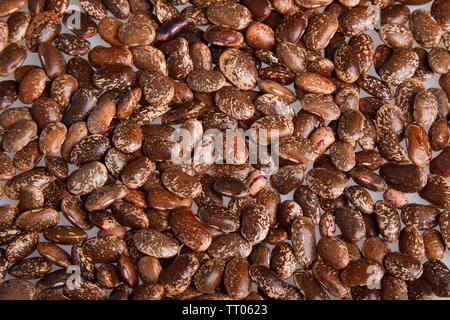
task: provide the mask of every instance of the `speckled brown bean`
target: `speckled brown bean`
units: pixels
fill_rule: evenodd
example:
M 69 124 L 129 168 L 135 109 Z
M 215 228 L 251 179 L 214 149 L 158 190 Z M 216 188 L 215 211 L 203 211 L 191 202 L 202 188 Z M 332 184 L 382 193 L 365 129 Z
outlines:
M 381 24 L 394 24 L 403 25 L 408 21 L 410 13 L 410 10 L 408 6 L 404 4 L 394 4 L 390 6 L 382 9 L 381 10 L 381 14 L 380 18 L 381 20 Z
M 291 237 L 294 253 L 298 262 L 302 268 L 309 269 L 313 262 L 317 257 L 315 232 L 314 234 L 315 225 L 311 219 L 307 217 L 297 217 L 293 222 L 291 228 Z
M 220 70 L 227 79 L 240 89 L 245 90 L 253 89 L 256 85 L 257 79 L 258 78 L 257 71 L 255 67 L 249 59 L 246 54 L 238 49 L 228 49 L 223 52 L 220 56 L 219 60 L 219 64 Z
M 50 98 L 45 97 L 41 97 L 36 100 L 33 104 L 30 111 L 32 116 L 38 127 L 40 131 L 50 124 L 50 123 L 59 122 L 61 117 L 60 112 L 60 105 L 54 100 Z
M 104 66 L 98 69 L 93 73 L 92 78 L 92 83 L 98 88 L 103 90 L 124 89 L 134 84 L 136 76 L 135 71 L 131 67 L 123 65 L 111 65 L 107 66 Z
M 75 91 L 72 96 L 70 104 L 63 116 L 61 121 L 67 126 L 69 126 L 76 122 L 85 120 L 90 112 L 94 107 L 97 101 L 95 94 L 91 89 L 86 88 L 82 88 Z M 90 84 L 91 88 L 93 86 Z M 81 86 L 81 83 L 78 84 Z
M 241 233 L 250 243 L 262 241 L 267 235 L 269 230 L 270 222 L 270 213 L 263 205 L 257 204 L 256 204 L 245 207 L 243 210 L 242 217 Z
M 287 194 L 301 185 L 303 181 L 303 170 L 300 166 L 294 165 L 288 165 L 278 169 L 275 173 L 271 175 L 271 185 L 281 194 Z
M 85 202 L 86 209 L 91 210 L 100 210 L 105 209 L 112 203 L 121 199 L 125 197 L 129 189 L 122 185 L 117 185 L 113 184 L 111 185 L 106 185 L 92 192 L 87 198 Z
M 314 14 L 309 18 L 307 27 L 303 38 L 305 45 L 308 49 L 315 50 L 320 50 L 325 48 L 328 44 L 331 39 L 338 28 L 338 20 L 334 15 L 327 12 Z
M 416 121 L 421 127 L 426 128 L 431 126 L 435 120 L 438 114 L 438 106 L 437 101 L 435 97 L 431 92 L 427 91 L 423 91 L 416 94 L 414 101 L 414 107 L 413 116 Z
M 322 197 L 328 199 L 332 199 L 336 198 L 342 194 L 344 190 L 344 184 L 343 180 L 339 177 L 333 175 L 325 169 L 321 168 L 314 168 L 307 172 L 306 178 L 306 182 L 309 187 L 313 192 Z
M 215 95 L 214 101 L 219 109 L 226 114 L 238 120 L 245 120 L 249 119 L 254 115 L 255 109 L 253 105 L 247 98 L 244 94 L 234 87 L 224 87 L 217 91 Z
M 178 251 L 178 244 L 168 236 L 155 230 L 149 229 L 140 229 L 134 234 L 133 239 L 137 249 L 142 252 L 157 258 L 168 258 L 176 255 Z
M 327 78 L 316 73 L 304 72 L 297 75 L 295 79 L 295 84 L 302 89 L 308 92 L 320 94 L 330 94 L 334 92 L 336 88 L 332 81 Z
M 400 278 L 406 281 L 416 280 L 421 276 L 423 272 L 423 268 L 421 263 L 414 258 L 402 253 L 398 252 L 393 252 L 386 255 L 384 261 L 384 265 L 387 271 L 392 275 Z
M 439 224 L 440 230 L 442 234 L 443 241 L 448 250 L 449 247 L 450 249 L 450 210 L 444 210 L 440 216 L 439 220 Z
M 72 149 L 75 145 L 86 137 L 88 133 L 87 126 L 86 122 L 76 122 L 70 126 L 63 144 L 61 147 L 61 154 L 64 159 L 64 160 L 68 161 L 70 160 L 70 156 Z
M 154 40 L 156 36 L 155 29 L 150 24 L 134 22 L 130 22 L 120 25 L 118 28 L 118 39 L 123 45 L 128 46 L 150 45 Z
M 426 131 L 422 128 L 416 125 L 412 124 L 408 124 L 405 129 L 405 134 L 406 142 L 410 159 L 416 166 L 421 167 L 426 167 L 430 164 L 431 158 L 431 149 Z
M 445 178 L 439 175 L 434 174 L 430 174 L 428 177 L 427 183 L 423 189 L 419 191 L 419 196 L 439 208 L 446 209 L 450 208 L 450 182 Z
M 130 9 L 130 4 L 128 0 L 105 0 L 103 2 L 108 11 L 112 13 L 115 16 L 120 19 L 125 19 L 129 16 L 131 8 Z
M 379 99 L 388 100 L 393 99 L 394 95 L 390 87 L 385 83 L 379 79 L 375 77 L 368 75 L 362 75 L 358 78 L 357 83 L 360 87 L 362 89 L 368 93 Z
M 253 22 L 247 29 L 245 37 L 247 42 L 249 46 L 255 49 L 259 49 L 272 50 L 275 45 L 275 33 L 272 28 L 265 24 L 260 22 Z
M 124 23 L 114 17 L 105 17 L 99 22 L 98 27 L 98 32 L 101 38 L 106 42 L 112 45 L 113 46 L 118 46 L 122 45 L 120 41 L 118 39 L 118 28 Z
M 433 292 L 436 296 L 443 297 L 450 297 L 450 292 L 449 288 L 450 280 L 450 271 L 448 267 L 442 262 L 438 260 L 426 261 L 423 266 L 424 272 L 423 271 L 424 276 L 423 277 L 425 281 L 431 288 Z
M 127 254 L 127 248 L 125 242 L 117 236 L 105 236 L 103 237 L 96 237 L 88 239 L 82 244 L 82 248 L 87 256 L 91 258 L 94 262 L 99 263 L 110 263 L 114 261 L 118 258 L 123 254 Z
M 150 207 L 152 207 L 158 210 L 169 210 L 174 209 L 180 206 L 181 199 L 170 192 L 165 190 L 155 189 L 151 189 L 147 195 L 147 201 Z
M 355 159 L 354 148 L 350 143 L 341 141 L 336 141 L 330 148 L 330 157 L 333 164 L 336 168 L 342 171 L 346 172 L 352 169 L 355 165 Z
M 383 197 L 386 202 L 396 208 L 400 209 L 409 203 L 409 201 L 407 197 L 403 192 L 393 189 L 389 188 L 384 192 Z
M 89 38 L 94 36 L 98 33 L 98 29 L 95 21 L 89 17 L 86 13 L 76 10 L 77 16 L 76 16 L 74 11 L 64 13 L 63 18 L 62 16 L 62 21 L 66 27 L 72 31 L 75 35 L 81 38 Z M 79 21 L 79 24 L 72 22 L 76 22 Z
M 26 5 L 26 1 L 22 0 L 4 0 L 0 6 L 0 17 L 2 17 L 10 15 L 24 7 Z
M 193 281 L 196 289 L 203 293 L 209 293 L 213 291 L 219 285 L 222 280 L 223 275 L 225 268 L 225 262 L 221 260 L 217 259 L 210 259 L 201 266 L 198 270 L 194 277 Z M 240 257 L 235 258 L 240 260 Z M 247 275 L 248 273 L 248 267 L 247 269 Z
M 403 25 L 397 24 L 386 23 L 381 26 L 380 31 L 380 38 L 388 47 L 396 49 L 401 48 L 412 48 L 414 39 L 412 34 L 410 30 Z
M 244 37 L 241 32 L 234 30 L 230 28 L 220 26 L 216 26 L 211 25 L 207 29 L 203 35 L 204 40 L 212 44 L 220 46 L 233 47 L 238 47 L 244 42 Z
M 437 47 L 441 39 L 442 33 L 442 29 L 439 25 L 433 18 L 430 13 L 430 12 L 424 9 L 417 9 L 411 13 L 409 21 L 409 27 L 413 34 L 415 40 L 422 46 L 426 48 Z
M 178 169 L 174 168 L 169 168 L 164 171 L 162 175 L 162 183 L 168 190 L 176 195 L 181 198 L 194 198 L 198 196 L 202 191 L 202 187 L 199 179 L 189 175 Z
M 146 181 L 150 174 L 154 169 L 154 163 L 150 161 L 147 157 L 142 156 L 132 160 L 128 161 L 120 172 L 120 176 L 122 181 L 128 188 L 132 189 L 136 189 L 142 186 Z
M 10 267 L 9 266 L 8 273 L 16 278 L 25 279 L 37 279 L 43 276 L 50 271 L 52 267 L 51 263 L 47 262 L 47 261 L 40 257 L 32 257 L 34 258 L 29 258 L 18 261 Z
M 293 277 L 295 285 L 299 290 L 306 300 L 330 300 L 326 292 L 321 286 L 307 271 L 303 270 L 297 270 L 293 273 Z
M 107 289 L 110 289 L 116 286 L 120 281 L 119 277 L 113 265 L 111 264 L 101 264 L 97 269 L 97 281 L 100 286 Z
M 449 148 L 445 148 L 450 144 L 450 132 L 447 121 L 441 118 L 435 121 L 430 128 L 428 133 L 428 137 L 430 142 L 431 149 L 434 151 L 439 151 L 445 149 L 439 155 L 432 160 L 430 168 L 430 172 L 440 174 L 444 176 L 448 176 L 447 170 L 447 166 L 444 161 L 449 153 Z
M 177 256 L 173 262 L 166 268 L 162 271 L 159 277 L 159 283 L 163 285 L 165 290 L 171 295 L 178 294 L 184 291 L 189 285 L 195 273 L 199 267 L 199 261 L 194 255 L 190 254 L 182 254 Z
M 0 76 L 5 77 L 10 75 L 15 72 L 16 69 L 20 67 L 23 63 L 27 56 L 27 51 L 25 46 L 21 44 L 11 43 L 0 53 Z
M 425 170 L 412 164 L 399 164 L 390 162 L 383 164 L 380 168 L 380 174 L 386 181 L 389 186 L 397 190 L 408 193 L 413 193 L 418 191 L 426 185 L 427 181 L 427 176 Z
M 50 172 L 45 168 L 41 167 L 37 167 L 28 171 L 20 173 L 6 183 L 4 189 L 6 194 L 10 199 L 17 200 L 19 199 L 20 194 L 24 188 L 31 185 L 36 187 L 42 190 L 49 185 L 52 179 Z
M 392 251 L 385 241 L 380 238 L 376 236 L 368 238 L 363 243 L 361 252 L 364 257 L 378 262 L 382 264 L 385 256 L 388 253 Z
M 10 15 L 7 21 L 8 31 L 7 40 L 12 43 L 16 43 L 22 40 L 25 36 L 28 27 L 31 20 L 31 15 L 28 13 L 19 11 L 14 13 Z M 2 51 L 4 48 L 2 46 Z M 5 43 L 6 45 L 6 40 Z
M 82 279 L 79 287 L 69 286 L 66 284 L 63 288 L 63 294 L 67 297 L 72 300 L 107 300 L 107 295 L 105 290 L 98 285 L 93 282 Z
M 139 80 L 142 90 L 144 96 L 147 102 L 157 104 L 167 104 L 173 99 L 174 93 L 174 88 L 168 78 L 163 74 L 156 71 L 149 70 L 142 73 Z
M 361 214 L 358 210 L 345 206 L 338 209 L 335 214 L 336 222 L 345 238 L 353 242 L 357 242 L 362 239 L 365 235 L 365 224 L 363 218 Z
M 3 138 L 2 143 L 2 147 L 4 151 L 9 152 L 17 152 L 21 150 L 33 139 L 37 132 L 37 126 L 35 122 L 30 120 L 20 120 L 11 127 L 8 131 Z
M 0 91 L 1 89 L 0 98 L 0 110 L 3 110 L 12 105 L 17 99 L 18 98 L 17 93 L 17 89 L 18 85 L 17 82 L 10 80 L 11 81 L 6 80 L 8 81 L 1 81 L 0 84 Z
M 317 245 L 317 250 L 319 255 L 323 260 L 329 264 L 335 269 L 339 270 L 345 268 L 348 264 L 350 260 L 348 251 L 344 241 L 337 237 L 331 236 L 327 236 L 320 239 Z
M 14 225 L 23 230 L 28 231 L 36 231 L 41 232 L 45 230 L 58 224 L 60 219 L 60 217 L 57 211 L 53 209 L 49 208 L 44 208 L 34 211 L 27 211 L 20 214 L 17 218 Z
M 255 264 L 258 265 L 262 265 L 268 267 L 270 267 L 270 253 L 271 251 L 269 245 L 266 243 L 260 243 L 255 245 L 252 249 L 250 256 L 249 255 L 248 260 L 251 265 Z
M 37 246 L 37 250 L 40 255 L 49 262 L 58 266 L 66 268 L 73 264 L 70 257 L 67 252 L 56 245 L 50 242 L 40 242 Z
M 313 223 L 317 225 L 320 219 L 320 201 L 317 195 L 313 192 L 306 186 L 299 186 L 295 191 L 293 197 L 294 201 L 298 203 L 302 210 L 303 215 L 312 219 Z
M 341 278 L 344 284 L 352 287 L 364 285 L 371 286 L 376 285 L 381 280 L 384 275 L 384 270 L 382 264 L 378 262 L 370 260 L 371 259 L 362 258 L 349 263 L 348 267 L 344 269 L 341 273 Z
M 402 253 L 414 258 L 419 261 L 422 261 L 425 252 L 424 243 L 423 239 L 417 228 L 413 226 L 407 226 L 401 230 L 399 241 L 399 251 Z
M 364 33 L 368 30 L 373 28 L 377 20 L 378 14 L 376 10 L 370 6 L 366 6 L 360 5 L 346 11 L 339 16 L 339 22 L 341 30 L 344 34 L 348 36 L 352 36 Z
M 207 203 L 200 206 L 199 207 L 197 215 L 201 221 L 210 226 L 216 227 L 224 232 L 232 232 L 237 231 L 240 225 L 239 218 L 235 213 L 235 212 L 221 205 L 216 204 L 212 203 Z
M 291 71 L 296 73 L 303 72 L 306 67 L 307 54 L 305 50 L 301 47 L 287 42 L 284 42 L 277 44 L 276 49 L 277 56 L 281 63 L 288 67 Z
M 283 298 L 286 294 L 286 288 L 283 282 L 276 274 L 276 273 L 267 267 L 259 265 L 252 265 L 249 269 L 249 273 L 251 278 L 264 293 L 268 296 L 272 298 L 277 299 Z
M 84 164 L 80 169 L 74 171 L 69 177 L 68 182 L 68 187 L 70 192 L 76 195 L 82 195 L 87 194 L 98 188 L 102 186 L 106 183 L 107 179 L 107 169 L 102 163 L 95 161 Z
M 392 134 L 385 134 L 382 139 L 378 139 L 377 146 L 379 151 L 383 158 L 384 158 L 388 161 L 399 163 L 409 163 L 410 159 L 406 150 L 400 144 L 396 139 L 396 137 Z
M 348 45 L 344 45 L 335 51 L 334 58 L 335 72 L 339 79 L 347 83 L 351 83 L 356 81 L 360 74 L 359 63 L 355 53 L 353 47 Z
M 100 1 L 102 0 L 80 0 L 80 4 L 82 8 L 87 14 L 93 18 L 100 20 L 104 18 L 106 16 L 107 12 L 105 5 Z
M 134 228 L 145 228 L 149 226 L 149 220 L 144 210 L 133 204 L 126 202 L 114 202 L 112 206 L 112 212 L 119 223 L 123 226 Z
M 0 226 L 1 228 L 5 228 L 13 226 L 15 220 L 19 214 L 20 212 L 18 208 L 17 207 L 10 204 L 5 204 L 1 206 L 0 207 Z
M 210 257 L 216 259 L 220 259 L 226 261 L 231 259 L 237 256 L 247 257 L 251 254 L 252 246 L 239 232 L 230 233 L 221 235 L 214 238 L 207 252 Z
M 424 231 L 422 235 L 425 251 L 425 255 L 428 260 L 442 260 L 445 255 L 445 246 L 442 240 L 442 236 L 440 232 L 434 229 L 429 229 Z
M 14 167 L 13 163 L 9 157 L 5 154 L 4 153 L 0 153 L 0 180 L 8 180 L 12 179 L 15 175 L 16 171 L 16 168 Z
M 402 207 L 402 220 L 405 225 L 410 226 L 416 226 L 420 230 L 431 228 L 435 227 L 438 223 L 440 212 L 436 207 L 428 205 L 418 204 L 412 203 L 406 205 Z
M 39 147 L 42 153 L 46 155 L 51 155 L 49 156 L 55 155 L 59 153 L 67 133 L 67 129 L 65 125 L 61 122 L 55 122 L 47 125 L 41 132 L 39 139 Z
M 249 273 L 249 263 L 245 258 L 241 257 L 235 257 L 227 263 L 224 273 L 223 277 L 224 285 L 228 294 L 232 297 L 236 299 L 240 299 L 246 297 L 250 293 L 251 289 L 251 281 Z
M 65 226 L 59 225 L 48 229 L 44 231 L 43 235 L 46 240 L 53 242 L 57 244 L 69 245 L 80 243 L 86 240 L 88 236 L 86 232 L 77 227 L 71 226 Z
M 27 73 L 19 83 L 18 92 L 18 97 L 20 101 L 26 104 L 31 103 L 41 96 L 45 88 L 46 82 L 46 76 L 45 71 L 39 68 L 35 68 Z
M 119 64 L 123 65 L 132 66 L 133 64 L 133 58 L 132 54 L 128 48 L 122 46 L 120 47 L 113 47 L 95 46 L 89 53 L 89 61 L 93 66 L 98 68 L 103 66 Z
M 6 248 L 5 254 L 5 258 L 11 263 L 18 261 L 30 255 L 36 248 L 38 244 L 39 240 L 39 235 L 35 230 L 30 232 L 25 232 L 20 235 L 8 244 Z
M 310 163 L 314 162 L 318 158 L 319 154 L 318 150 L 315 144 L 311 142 L 311 140 L 303 138 L 299 136 L 285 136 L 280 138 L 277 142 L 278 146 L 278 155 L 284 159 L 293 161 L 298 162 L 306 166 Z
M 419 65 L 419 61 L 418 56 L 415 52 L 410 49 L 399 49 L 393 53 L 391 57 L 389 57 L 387 61 L 383 63 L 379 70 L 380 78 L 385 82 L 390 85 L 398 85 L 404 81 L 412 77 Z
M 28 49 L 33 52 L 37 51 L 39 44 L 47 42 L 52 42 L 54 38 L 58 35 L 61 29 L 60 21 L 57 15 L 53 12 L 49 11 L 45 11 L 37 14 L 34 16 L 28 28 L 25 39 Z
M 323 121 L 318 115 L 315 115 L 302 109 L 297 114 L 293 121 L 294 125 L 294 136 L 300 136 L 304 138 L 309 138 L 312 133 L 315 129 L 319 128 Z
M 161 265 L 158 259 L 151 256 L 145 256 L 140 259 L 136 264 L 138 271 L 140 277 L 144 283 L 156 283 L 158 280 L 159 274 L 161 273 L 162 269 Z
M 60 110 L 61 111 L 66 109 L 70 102 L 71 97 L 78 88 L 78 81 L 70 75 L 66 74 L 58 77 L 53 80 L 50 89 L 50 98 L 57 102 Z
M 350 287 L 345 284 L 340 280 L 338 271 L 334 269 L 323 260 L 318 260 L 313 263 L 312 269 L 312 273 L 315 279 L 319 282 L 326 288 L 328 292 L 334 296 L 339 298 L 343 298 L 347 296 L 350 292 Z
M 373 211 L 373 200 L 372 198 L 366 189 L 360 186 L 352 186 L 344 188 L 344 194 L 351 204 L 357 208 L 358 210 L 367 214 L 371 214 Z
M 4 228 L 0 229 L 0 243 L 5 244 L 9 243 L 10 242 L 19 235 L 20 235 L 22 231 L 16 228 L 15 228 L 9 227 L 11 228 Z
M 56 47 L 51 44 L 47 43 L 43 43 L 38 46 L 38 51 L 41 63 L 47 75 L 51 80 L 66 73 L 66 64 L 64 58 L 61 53 Z
M 180 207 L 172 211 L 170 215 L 169 222 L 171 227 L 173 231 L 180 241 L 192 249 L 196 251 L 204 251 L 211 245 L 212 237 L 210 229 L 196 218 L 191 208 L 184 207 Z
M 24 188 L 20 194 L 19 203 L 16 205 L 20 212 L 43 208 L 44 204 L 44 193 L 39 188 L 32 186 L 28 186 Z
M 375 203 L 374 210 L 375 217 L 377 224 L 379 230 L 383 237 L 386 242 L 391 243 L 395 242 L 399 238 L 401 229 L 401 221 L 400 216 L 395 208 L 384 201 L 380 200 Z
M 77 57 L 85 55 L 89 53 L 90 47 L 90 43 L 86 40 L 75 35 L 71 34 L 59 34 L 55 40 L 55 45 L 58 50 L 72 56 L 77 56 Z
M 385 275 L 381 280 L 381 285 L 380 296 L 381 300 L 408 300 L 408 290 L 407 285 L 405 281 L 401 279 L 391 275 Z

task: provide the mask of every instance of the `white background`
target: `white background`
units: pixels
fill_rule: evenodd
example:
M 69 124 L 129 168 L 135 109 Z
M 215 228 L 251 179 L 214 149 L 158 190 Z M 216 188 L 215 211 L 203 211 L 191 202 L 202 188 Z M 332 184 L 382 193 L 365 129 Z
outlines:
M 31 64 L 32 65 L 41 65 L 39 58 L 37 53 L 28 52 L 28 56 L 23 65 Z M 92 48 L 97 45 L 101 45 L 110 46 L 106 43 L 97 35 L 89 39 Z M 439 87 L 439 75 L 435 75 L 430 81 L 425 82 L 426 88 Z M 428 204 L 428 203 L 415 194 L 408 194 L 409 203 L 419 203 Z M 378 34 L 374 29 L 366 33 L 371 36 L 375 44 L 375 47 L 382 43 L 379 38 Z M 0 200 L 0 204 L 7 204 L 5 203 L 17 204 L 17 202 L 10 199 L 4 194 Z M 421 6 L 410 6 L 410 10 L 411 12 L 419 8 L 425 8 L 429 10 L 431 6 L 431 2 Z M 370 192 L 374 201 L 382 200 L 382 193 Z M 443 262 L 448 266 L 450 266 L 450 259 L 448 251 L 447 249 Z M 99 229 L 95 228 L 88 231 L 89 237 L 95 237 Z M 71 225 L 60 213 L 61 220 L 59 225 Z M 300 109 L 300 104 L 297 100 L 293 105 L 293 106 L 297 113 Z M 62 28 L 61 33 L 72 33 L 62 23 Z M 282 200 L 292 199 L 293 193 L 293 192 L 285 196 L 282 196 Z M 397 243 L 389 245 L 393 251 L 398 251 L 398 245 Z M 19 101 L 10 107 L 20 107 L 25 106 Z M 351 178 L 346 184 L 346 186 L 356 185 Z M 368 74 L 377 76 L 372 66 Z M 78 0 L 72 0 L 70 5 L 78 5 Z M 60 246 L 63 248 L 70 253 L 70 246 Z M 66 61 L 70 60 L 72 57 L 64 54 Z M 316 227 L 316 232 L 317 240 L 321 237 Z M 28 257 L 39 256 L 36 250 L 35 252 Z M 365 92 L 361 90 L 361 97 L 368 96 Z M 14 79 L 12 76 L 6 78 L 2 78 L 1 81 L 5 80 Z M 42 159 L 38 166 L 45 166 L 43 159 Z M 42 241 L 46 241 L 41 234 L 39 239 Z M 292 277 L 286 281 L 293 284 Z M 357 245 L 361 248 L 364 239 Z M 60 268 L 59 267 L 54 266 L 52 272 Z M 433 152 L 433 157 L 437 156 L 439 153 Z M 12 160 L 14 154 L 8 154 Z M 5 280 L 12 278 L 8 274 Z M 28 10 L 27 6 L 21 10 L 26 11 Z M 194 210 L 197 210 L 195 203 L 193 205 Z M 357 151 L 361 150 L 359 145 L 356 150 Z M 335 299 L 333 296 L 329 295 L 331 299 Z M 180 10 L 185 6 L 179 6 Z M 443 43 L 441 42 L 440 46 L 444 47 Z M 416 42 L 413 46 L 419 46 Z M 289 86 L 293 91 L 293 85 Z M 4 181 L 1 181 L 2 185 L 4 186 Z M 256 289 L 255 284 L 253 284 L 255 291 Z M 225 199 L 227 204 L 229 199 Z M 18 170 L 16 174 L 21 173 Z M 425 257 L 423 262 L 427 261 Z M 439 297 L 435 297 L 435 299 L 440 299 Z M 71 170 L 75 167 L 71 166 Z M 111 15 L 108 11 L 108 15 L 111 16 Z M 337 233 L 340 233 L 338 229 Z M 391 102 L 394 103 L 393 99 Z M 311 165 L 308 169 L 312 167 Z

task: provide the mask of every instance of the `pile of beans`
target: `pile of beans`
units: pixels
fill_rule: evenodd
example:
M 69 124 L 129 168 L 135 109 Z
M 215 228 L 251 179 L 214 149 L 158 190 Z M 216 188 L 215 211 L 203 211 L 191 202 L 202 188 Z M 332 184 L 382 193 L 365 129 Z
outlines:
M 362 300 L 416 300 L 450 297 L 450 270 L 442 261 L 450 245 L 450 106 L 450 1 L 434 0 L 428 10 L 413 7 L 431 0 L 191 0 L 36 0 L 0 0 L 0 172 L 2 204 L 0 208 L 0 299 L 188 299 L 221 300 L 234 299 L 327 300 L 331 298 Z M 250 141 L 276 152 L 251 162 Z M 231 145 L 216 145 L 216 136 L 206 133 L 214 128 L 223 136 L 231 132 L 236 135 Z M 192 159 L 179 164 L 172 157 L 182 151 L 182 144 Z M 424 83 L 438 76 L 440 88 L 426 88 Z M 26 65 L 26 58 L 39 55 L 40 65 Z M 382 43 L 376 47 L 370 34 L 375 29 Z M 91 38 L 99 35 L 103 44 L 93 47 Z M 409 204 L 408 194 L 424 201 Z M 177 137 L 179 127 L 190 135 Z M 71 6 L 79 4 L 79 13 Z M 241 133 L 250 129 L 250 137 Z

